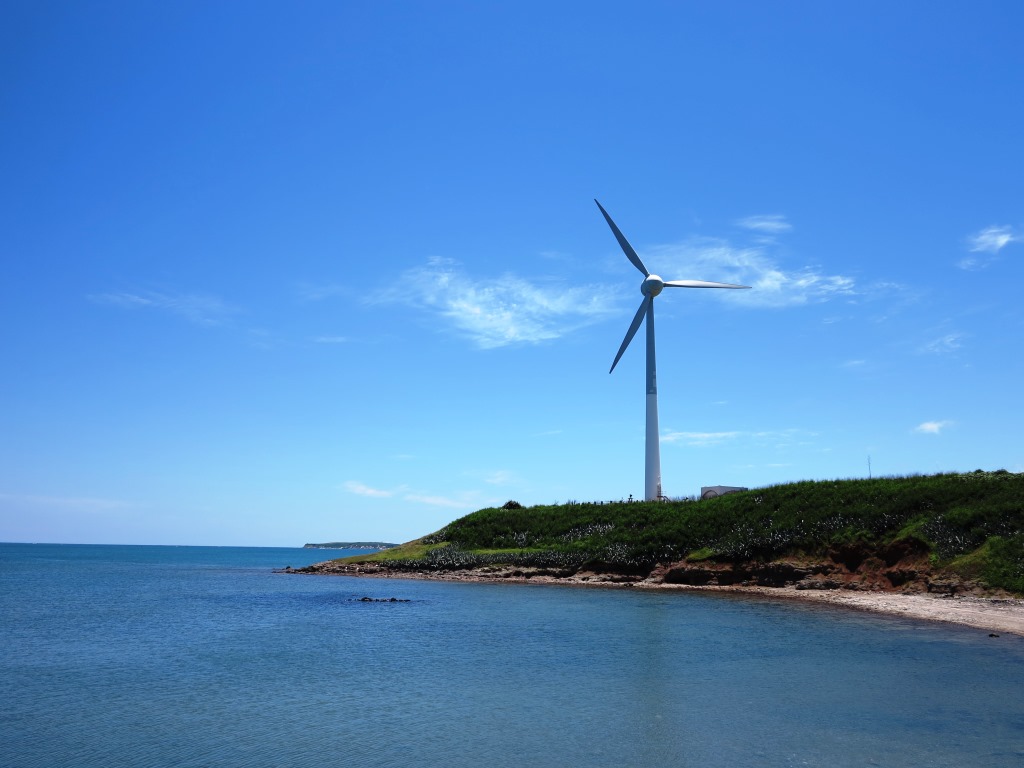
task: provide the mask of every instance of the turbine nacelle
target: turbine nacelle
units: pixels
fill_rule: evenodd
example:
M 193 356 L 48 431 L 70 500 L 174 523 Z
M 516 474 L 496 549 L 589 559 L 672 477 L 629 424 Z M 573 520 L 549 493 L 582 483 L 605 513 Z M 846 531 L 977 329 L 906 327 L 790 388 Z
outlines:
M 666 283 L 658 276 L 652 274 L 647 276 L 640 286 L 641 293 L 645 296 L 654 297 L 660 295 Z

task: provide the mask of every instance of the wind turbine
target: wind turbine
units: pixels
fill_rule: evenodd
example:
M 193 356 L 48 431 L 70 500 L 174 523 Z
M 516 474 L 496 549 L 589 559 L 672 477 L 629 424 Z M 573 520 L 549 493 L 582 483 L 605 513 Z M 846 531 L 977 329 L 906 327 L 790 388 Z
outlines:
M 601 204 L 595 199 L 596 203 L 629 261 L 645 276 L 640 289 L 644 297 L 608 372 L 612 372 L 646 316 L 646 440 L 645 463 L 645 500 L 657 500 L 662 497 L 656 376 L 654 317 L 654 298 L 660 294 L 665 287 L 742 289 L 750 286 L 695 280 L 664 281 L 657 275 L 651 274 Z

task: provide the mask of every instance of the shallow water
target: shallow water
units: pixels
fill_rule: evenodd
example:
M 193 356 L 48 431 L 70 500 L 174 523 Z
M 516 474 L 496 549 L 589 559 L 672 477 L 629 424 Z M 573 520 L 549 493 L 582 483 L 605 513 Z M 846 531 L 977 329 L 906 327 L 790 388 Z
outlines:
M 274 574 L 273 567 L 305 565 L 339 553 L 294 549 L 0 545 L 0 608 L 5 630 L 0 668 L 0 764 L 7 766 L 283 766 L 287 765 L 468 766 L 874 766 L 1015 766 L 1024 762 L 1024 639 L 833 608 L 726 595 L 657 593 L 528 585 L 469 584 Z M 410 602 L 361 602 L 363 596 Z

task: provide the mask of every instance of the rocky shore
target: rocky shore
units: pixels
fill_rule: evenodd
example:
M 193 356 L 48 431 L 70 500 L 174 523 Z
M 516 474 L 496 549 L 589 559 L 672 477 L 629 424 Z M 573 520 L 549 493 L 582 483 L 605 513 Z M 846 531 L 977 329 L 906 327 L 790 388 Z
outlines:
M 285 569 L 286 573 L 386 578 L 410 578 L 471 582 L 551 584 L 663 590 L 694 590 L 740 593 L 779 599 L 798 599 L 925 620 L 949 622 L 977 628 L 996 636 L 1002 633 L 1024 636 L 1024 600 L 985 589 L 983 585 L 933 571 L 919 552 L 870 553 L 839 550 L 820 560 L 783 560 L 766 563 L 681 562 L 659 566 L 644 574 L 599 567 L 581 570 L 498 566 L 464 569 L 395 569 L 382 562 L 351 563 L 329 561 L 298 569 Z

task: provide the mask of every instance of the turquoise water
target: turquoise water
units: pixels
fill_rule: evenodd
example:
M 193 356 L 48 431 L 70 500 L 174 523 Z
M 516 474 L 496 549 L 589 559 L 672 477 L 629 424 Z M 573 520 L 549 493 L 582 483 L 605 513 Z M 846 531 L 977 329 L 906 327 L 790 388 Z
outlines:
M 0 544 L 0 615 L 4 621 L 0 669 L 0 766 L 359 766 L 1015 766 L 1024 765 L 1024 639 L 836 609 L 714 595 L 273 574 L 273 567 L 306 565 L 337 553 L 302 549 L 77 546 Z M 363 596 L 410 602 L 361 602 Z

